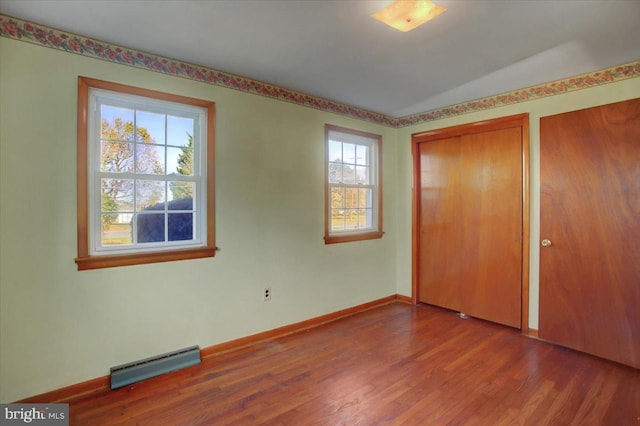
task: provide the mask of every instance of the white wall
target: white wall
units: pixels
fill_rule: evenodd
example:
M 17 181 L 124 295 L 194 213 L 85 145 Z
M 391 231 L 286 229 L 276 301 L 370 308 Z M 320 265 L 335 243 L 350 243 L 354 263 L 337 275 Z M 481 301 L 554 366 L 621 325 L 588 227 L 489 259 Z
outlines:
M 397 293 L 405 295 L 411 295 L 411 198 L 412 172 L 411 145 L 411 135 L 419 132 L 523 113 L 529 113 L 530 135 L 530 266 L 529 283 L 530 289 L 529 312 L 529 326 L 534 329 L 538 329 L 539 285 L 539 258 L 540 222 L 540 150 L 539 121 L 541 117 L 640 97 L 640 79 L 636 78 L 592 88 L 474 113 L 398 129 L 398 174 L 396 194 L 398 202 L 397 232 L 398 237 L 396 265 Z
M 204 347 L 329 313 L 395 294 L 396 133 L 394 129 L 236 91 L 92 59 L 3 38 L 0 47 L 0 401 L 9 402 L 109 374 L 109 367 L 195 344 Z M 212 258 L 78 272 L 76 266 L 76 101 L 78 75 L 216 101 L 217 111 L 216 148 L 216 242 L 221 250 Z M 324 124 L 329 123 L 383 135 L 384 235 L 383 239 L 324 246 L 323 234 Z M 269 303 L 262 300 L 264 286 L 272 286 L 273 298 Z

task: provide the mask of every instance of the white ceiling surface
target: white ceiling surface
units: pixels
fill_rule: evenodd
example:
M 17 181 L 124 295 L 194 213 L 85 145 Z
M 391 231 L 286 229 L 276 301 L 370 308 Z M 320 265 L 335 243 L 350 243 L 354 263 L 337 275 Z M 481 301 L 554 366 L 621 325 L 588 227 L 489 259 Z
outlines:
M 370 15 L 392 2 L 388 0 L 209 0 L 0 0 L 0 13 L 69 32 L 263 81 L 395 117 L 404 116 L 621 64 L 640 59 L 640 0 L 434 0 L 449 9 L 442 15 L 411 32 L 402 33 L 373 19 Z

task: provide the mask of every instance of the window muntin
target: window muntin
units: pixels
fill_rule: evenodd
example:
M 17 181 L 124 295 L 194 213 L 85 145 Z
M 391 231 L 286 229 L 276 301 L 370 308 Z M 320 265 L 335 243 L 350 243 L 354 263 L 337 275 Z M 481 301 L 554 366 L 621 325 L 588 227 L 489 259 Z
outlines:
M 380 165 L 381 136 L 330 125 L 325 125 L 326 142 L 326 180 L 325 243 L 351 241 L 360 239 L 379 238 L 382 234 L 381 220 Z
M 215 103 L 207 101 L 79 77 L 78 108 L 78 268 L 87 269 L 213 256 L 215 252 L 213 225 L 213 149 Z

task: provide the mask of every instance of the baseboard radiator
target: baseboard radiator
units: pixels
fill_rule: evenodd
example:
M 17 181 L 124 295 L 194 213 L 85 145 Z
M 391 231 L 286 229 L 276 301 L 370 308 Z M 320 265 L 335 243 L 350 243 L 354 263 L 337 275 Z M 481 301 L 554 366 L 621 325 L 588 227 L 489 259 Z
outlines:
M 115 389 L 156 376 L 201 363 L 200 354 L 200 350 L 198 346 L 195 346 L 187 348 L 133 362 L 110 368 L 111 373 L 110 377 L 111 389 Z

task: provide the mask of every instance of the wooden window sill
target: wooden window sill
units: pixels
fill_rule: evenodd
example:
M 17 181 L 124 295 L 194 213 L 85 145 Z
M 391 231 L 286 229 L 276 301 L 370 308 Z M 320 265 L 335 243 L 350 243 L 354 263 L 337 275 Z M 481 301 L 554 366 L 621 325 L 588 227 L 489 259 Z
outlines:
M 127 254 L 105 255 L 96 255 L 76 258 L 75 261 L 78 266 L 78 270 L 85 270 L 134 265 L 163 262 L 211 257 L 214 257 L 217 247 L 200 247 L 198 248 L 141 253 Z
M 367 240 L 375 239 L 379 239 L 383 237 L 384 232 L 380 231 L 375 232 L 359 233 L 355 234 L 337 235 L 325 236 L 324 238 L 325 244 L 329 244 L 349 242 Z

